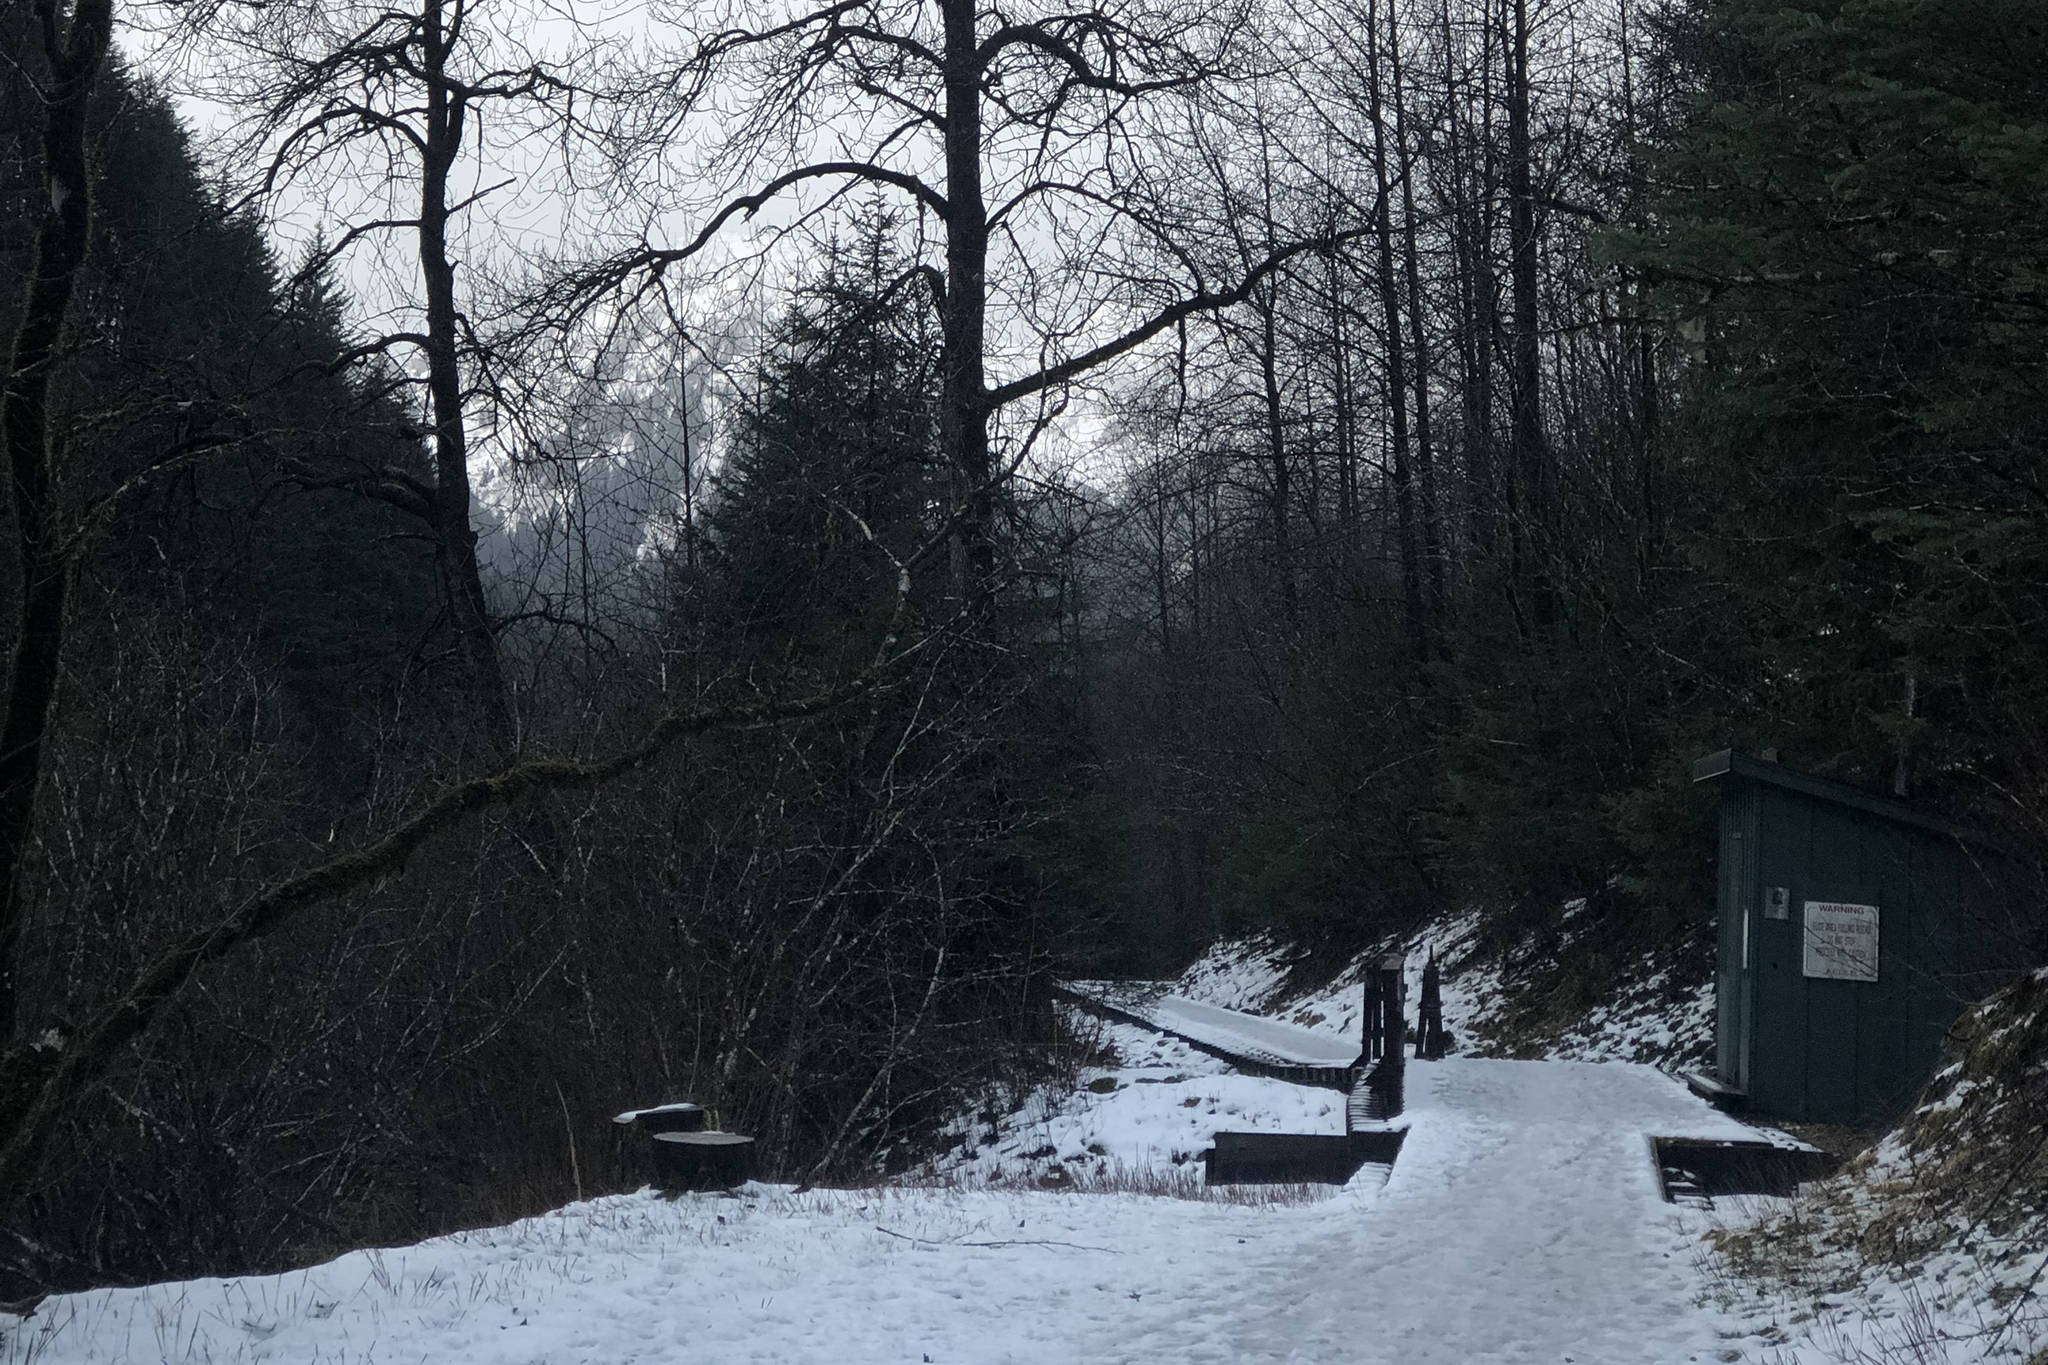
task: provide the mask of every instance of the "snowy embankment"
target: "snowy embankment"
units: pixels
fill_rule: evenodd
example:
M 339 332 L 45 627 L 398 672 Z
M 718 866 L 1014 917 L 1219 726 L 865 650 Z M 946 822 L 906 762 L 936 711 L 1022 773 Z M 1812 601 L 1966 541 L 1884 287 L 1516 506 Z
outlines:
M 945 1362 L 1394 1362 L 1417 1365 L 1570 1360 L 1580 1365 L 1722 1360 L 1740 1327 L 1700 1301 L 1704 1285 L 1696 1258 L 1705 1215 L 1661 1202 L 1646 1146 L 1650 1133 L 1713 1135 L 1734 1127 L 1648 1067 L 1450 1059 L 1410 1070 L 1411 1136 L 1389 1180 L 1361 1179 L 1317 1202 L 1244 1206 L 1198 1200 L 991 1189 L 812 1191 L 751 1185 L 739 1197 L 626 1195 L 572 1206 L 546 1217 L 380 1253 L 362 1252 L 295 1274 L 98 1291 L 52 1300 L 0 1350 L 0 1359 L 58 1365 L 102 1361 L 542 1363 Z
M 1872 1150 L 1835 1177 L 1806 1187 L 1795 1201 L 1771 1201 L 1752 1222 L 1723 1230 L 1716 1237 L 1729 1263 L 1747 1273 L 1719 1280 L 1716 1294 L 1765 1333 L 1790 1330 L 1831 1348 L 1830 1358 L 1848 1361 L 2041 1362 L 2048 1359 L 2048 1046 L 2048 969 L 2017 982 L 1965 1014 L 1950 1034 L 1955 1049 L 1912 1112 Z
M 911 1174 L 912 1181 L 979 1186 L 992 1184 L 1195 1192 L 1201 1187 L 1200 1155 L 1218 1130 L 1341 1134 L 1344 1130 L 1344 1097 L 1334 1091 L 1244 1074 L 1178 1040 L 1129 1023 L 1075 1019 L 1118 1064 L 1087 1068 L 1075 1090 L 1047 1086 L 1012 1111 L 963 1116 L 952 1124 L 950 1149 Z
M 1472 912 L 1432 922 L 1405 939 L 1365 951 L 1333 973 L 1319 973 L 1303 981 L 1287 945 L 1261 936 L 1218 945 L 1165 989 L 1174 994 L 1226 1008 L 1266 1014 L 1310 1029 L 1358 1038 L 1364 979 L 1384 950 L 1405 952 L 1407 994 L 1412 1014 L 1426 964 L 1433 955 L 1441 968 L 1444 1023 L 1456 1041 L 1456 1051 L 1486 1053 L 1499 1047 L 1503 1019 L 1517 983 L 1479 945 L 1480 916 Z M 1559 1036 L 1545 1041 L 1541 1054 L 1558 1060 L 1628 1061 L 1670 1066 L 1695 1065 L 1709 1054 L 1713 1030 L 1712 981 L 1683 981 L 1672 964 L 1646 955 L 1617 974 L 1621 984 L 1610 998 L 1597 1001 Z M 1578 937 L 1598 931 L 1585 917 L 1584 902 L 1574 902 L 1561 916 L 1554 950 L 1567 953 Z
M 1441 994 L 1445 1027 L 1457 1038 L 1466 1038 L 1498 1009 L 1501 990 L 1497 971 L 1474 953 L 1475 916 L 1460 916 L 1432 923 L 1407 940 L 1362 952 L 1339 969 L 1301 980 L 1287 945 L 1263 935 L 1218 944 L 1165 988 L 1173 994 L 1215 1006 L 1265 1015 L 1296 1026 L 1358 1042 L 1365 979 L 1385 950 L 1394 949 L 1406 953 L 1406 990 L 1410 1008 L 1420 998 L 1422 975 L 1433 953 L 1442 969 Z

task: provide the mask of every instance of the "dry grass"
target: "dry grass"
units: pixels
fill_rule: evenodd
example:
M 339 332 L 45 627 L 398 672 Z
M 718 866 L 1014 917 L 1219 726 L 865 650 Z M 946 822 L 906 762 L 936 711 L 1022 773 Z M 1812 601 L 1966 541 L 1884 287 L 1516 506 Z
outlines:
M 916 1188 L 958 1189 L 962 1188 L 1100 1195 L 1130 1194 L 1250 1207 L 1297 1206 L 1320 1202 L 1333 1196 L 1340 1186 L 1309 1182 L 1210 1186 L 1201 1167 L 1193 1162 L 1182 1165 L 1132 1165 L 1114 1159 L 1054 1166 L 1049 1172 L 1009 1171 L 969 1187 L 944 1181 L 910 1186 Z
M 1946 1360 L 1952 1345 L 1966 1344 L 1971 1355 L 2048 1365 L 2048 1304 L 2043 1304 L 2048 1244 L 2048 977 L 2019 982 L 1959 1019 L 1945 1064 L 1906 1119 L 1879 1143 L 1853 1130 L 1802 1131 L 1801 1137 L 1838 1152 L 1858 1149 L 1838 1175 L 1757 1216 L 1738 1216 L 1713 1235 L 1715 1295 L 1733 1302 L 1770 1296 L 1788 1305 L 1784 1320 L 1832 1359 L 1862 1365 Z M 1891 1318 L 1848 1331 L 1854 1304 L 1869 1296 L 1883 1297 Z

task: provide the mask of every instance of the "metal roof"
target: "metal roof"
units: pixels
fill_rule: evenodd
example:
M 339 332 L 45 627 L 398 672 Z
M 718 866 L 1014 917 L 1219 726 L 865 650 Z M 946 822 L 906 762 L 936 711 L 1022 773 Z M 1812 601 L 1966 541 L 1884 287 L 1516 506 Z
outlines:
M 1865 812 L 1886 820 L 1923 829 L 1996 850 L 1999 844 L 1988 836 L 1892 798 L 1876 794 L 1848 783 L 1808 774 L 1732 749 L 1726 749 L 1698 758 L 1693 767 L 1693 781 L 1699 782 L 1732 776 L 1756 780 Z

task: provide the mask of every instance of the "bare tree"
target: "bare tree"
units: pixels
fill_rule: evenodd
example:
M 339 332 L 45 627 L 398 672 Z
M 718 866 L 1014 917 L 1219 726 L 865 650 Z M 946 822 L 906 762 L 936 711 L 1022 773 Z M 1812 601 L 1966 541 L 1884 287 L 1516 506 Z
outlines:
M 955 471 L 960 509 L 952 586 L 962 600 L 982 599 L 997 580 L 998 513 L 1009 471 L 1058 407 L 1064 386 L 1184 322 L 1244 301 L 1285 262 L 1327 241 L 1329 232 L 1288 234 L 1240 271 L 1213 276 L 1186 247 L 1161 146 L 1186 126 L 1201 100 L 1230 77 L 1255 14 L 1244 5 L 1174 12 L 1120 0 L 1081 9 L 1022 12 L 966 0 L 848 0 L 747 26 L 710 27 L 691 14 L 676 19 L 686 36 L 670 82 L 679 95 L 658 128 L 639 127 L 633 145 L 715 146 L 692 173 L 724 188 L 718 201 L 693 205 L 701 226 L 677 246 L 642 239 L 556 281 L 543 297 L 549 317 L 645 297 L 665 274 L 706 258 L 728 225 L 769 211 L 803 223 L 858 186 L 902 197 L 909 212 L 936 228 L 938 259 L 915 269 L 941 319 L 941 443 Z M 1039 404 L 1032 423 L 998 458 L 997 414 L 1029 399 Z M 1003 373 L 991 376 L 990 354 L 1004 355 Z
M 1421 338 L 1423 319 L 1412 310 L 1413 292 L 1405 300 L 1397 283 L 1396 238 L 1392 223 L 1395 188 L 1407 182 L 1406 150 L 1398 138 L 1399 123 L 1390 130 L 1389 106 L 1398 108 L 1401 97 L 1395 17 L 1390 7 L 1383 24 L 1378 5 L 1369 2 L 1365 14 L 1365 111 L 1370 123 L 1377 245 L 1375 271 L 1386 335 L 1387 407 L 1390 421 L 1391 481 L 1396 506 L 1405 631 L 1416 658 L 1426 658 L 1429 649 L 1424 586 L 1423 518 L 1418 511 L 1414 453 L 1411 447 L 1408 338 Z M 1418 385 L 1417 414 L 1427 408 L 1427 393 Z
M 525 759 L 488 775 L 443 787 L 424 798 L 411 813 L 356 849 L 287 875 L 223 907 L 209 922 L 176 938 L 71 1037 L 47 1047 L 23 1040 L 0 1056 L 0 1136 L 0 1191 L 9 1198 L 21 1197 L 67 1109 L 114 1070 L 203 968 L 298 921 L 310 911 L 398 874 L 429 841 L 482 814 L 504 811 L 547 794 L 591 789 L 645 768 L 690 739 L 716 731 L 764 728 L 827 713 L 868 694 L 882 683 L 898 660 L 897 632 L 909 586 L 908 571 L 899 572 L 895 606 L 869 667 L 821 691 L 742 704 L 670 710 L 633 742 L 593 760 Z
M 1531 26 L 1527 0 L 1503 0 L 1508 128 L 1507 175 L 1510 210 L 1509 268 L 1512 304 L 1511 456 L 1508 483 L 1511 581 L 1517 594 L 1526 588 L 1531 605 L 1525 628 L 1541 635 L 1555 623 L 1557 604 L 1549 566 L 1551 506 L 1555 476 L 1544 421 L 1535 150 L 1532 128 Z
M 410 256 L 410 267 L 398 269 L 389 322 L 376 325 L 345 362 L 382 365 L 378 376 L 413 393 L 433 459 L 431 481 L 396 467 L 365 468 L 345 482 L 410 513 L 423 522 L 438 557 L 446 619 L 461 655 L 461 674 L 481 706 L 487 747 L 502 755 L 516 745 L 518 718 L 481 572 L 473 510 L 475 460 L 517 420 L 499 401 L 500 385 L 470 300 L 488 271 L 487 230 L 476 225 L 493 198 L 529 175 L 548 150 L 537 139 L 574 123 L 578 90 L 565 73 L 603 42 L 574 29 L 555 60 L 544 59 L 514 35 L 532 19 L 481 0 L 423 0 L 397 5 L 296 0 L 277 5 L 217 0 L 179 15 L 185 82 L 238 115 L 224 151 L 255 207 L 283 211 L 308 201 L 320 205 L 323 236 L 301 273 L 377 252 L 388 265 Z

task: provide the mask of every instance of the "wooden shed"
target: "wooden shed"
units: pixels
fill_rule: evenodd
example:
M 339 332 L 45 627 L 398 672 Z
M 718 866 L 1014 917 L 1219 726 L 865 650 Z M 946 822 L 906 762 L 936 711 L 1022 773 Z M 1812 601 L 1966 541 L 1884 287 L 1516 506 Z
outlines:
M 1985 840 L 1905 803 L 1730 750 L 1699 759 L 1693 779 L 1717 783 L 1720 793 L 1718 893 L 1716 1074 L 1698 1083 L 1716 1099 L 1782 1121 L 1861 1124 L 1903 1108 L 1933 1071 L 1945 1032 L 1962 1008 L 2000 984 L 2001 857 Z

